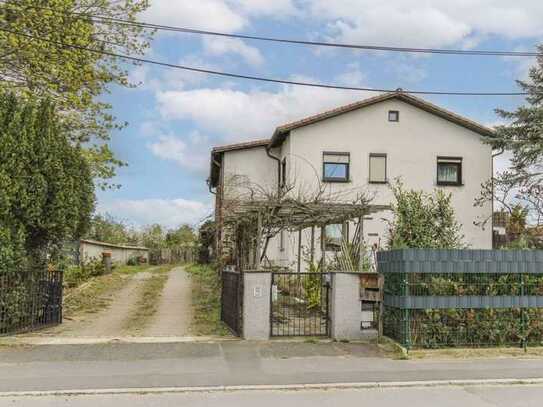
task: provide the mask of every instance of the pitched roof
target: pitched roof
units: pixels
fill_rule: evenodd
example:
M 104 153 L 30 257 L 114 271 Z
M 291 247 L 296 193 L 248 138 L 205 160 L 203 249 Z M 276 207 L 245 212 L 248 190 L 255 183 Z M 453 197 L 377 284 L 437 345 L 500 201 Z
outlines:
M 211 151 L 210 170 L 210 175 L 208 179 L 209 186 L 215 187 L 217 186 L 219 174 L 218 168 L 214 164 L 214 160 L 220 160 L 222 153 L 227 152 L 268 146 L 270 143 L 270 139 L 261 139 L 252 141 L 239 143 L 220 146 L 213 147 Z
M 484 136 L 492 136 L 495 131 L 474 121 L 447 110 L 425 100 L 400 91 L 380 95 L 333 109 L 328 111 L 277 127 L 271 139 L 270 146 L 273 147 L 280 145 L 290 131 L 311 124 L 346 113 L 381 102 L 392 99 L 398 99 L 442 118 L 469 129 Z
M 260 139 L 262 140 L 257 140 L 246 142 L 226 145 L 214 147 L 213 146 L 212 153 L 219 153 L 229 151 L 241 150 L 246 149 L 258 147 L 265 147 L 270 143 L 270 139 Z

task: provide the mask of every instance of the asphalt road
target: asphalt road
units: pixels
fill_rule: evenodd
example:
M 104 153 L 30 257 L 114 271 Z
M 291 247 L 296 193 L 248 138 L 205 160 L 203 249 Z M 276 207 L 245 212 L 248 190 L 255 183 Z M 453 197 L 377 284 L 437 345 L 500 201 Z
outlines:
M 540 407 L 543 399 L 543 386 L 512 386 L 464 387 L 396 388 L 349 390 L 259 391 L 180 393 L 182 394 L 139 394 L 63 396 L 0 398 L 0 406 L 21 407 L 93 407 L 97 406 L 134 407 L 154 406 L 165 407 L 209 407 L 214 406 L 231 407 L 313 407 L 317 406 L 328 407 L 374 406 L 379 407 L 415 406 L 420 407 L 458 407 Z
M 138 388 L 246 385 L 377 382 L 436 380 L 543 378 L 543 359 L 491 359 L 440 361 L 436 360 L 393 360 L 383 357 L 377 348 L 369 345 L 341 343 L 308 343 L 227 341 L 214 343 L 120 343 L 85 345 L 54 345 L 27 347 L 0 347 L 0 392 L 54 390 Z

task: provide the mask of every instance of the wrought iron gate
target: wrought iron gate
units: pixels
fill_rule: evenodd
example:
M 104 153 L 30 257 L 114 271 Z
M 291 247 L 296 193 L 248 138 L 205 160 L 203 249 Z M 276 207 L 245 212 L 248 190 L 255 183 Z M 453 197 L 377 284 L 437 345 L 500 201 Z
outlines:
M 17 273 L 0 275 L 0 336 L 32 331 L 42 328 L 62 323 L 63 271 L 35 270 L 28 270 Z
M 221 302 L 221 319 L 236 335 L 240 336 L 242 331 L 243 283 L 242 274 L 238 272 L 223 270 L 222 275 Z
M 272 272 L 270 329 L 271 336 L 329 336 L 329 303 L 330 277 L 329 273 L 307 272 L 303 273 L 281 272 Z

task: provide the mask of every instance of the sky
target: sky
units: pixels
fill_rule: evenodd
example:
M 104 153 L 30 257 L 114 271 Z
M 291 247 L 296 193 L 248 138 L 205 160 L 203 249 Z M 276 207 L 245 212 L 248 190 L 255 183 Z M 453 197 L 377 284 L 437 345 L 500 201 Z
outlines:
M 114 116 L 130 125 L 112 136 L 111 147 L 118 157 L 129 164 L 119 169 L 114 182 L 122 185 L 120 190 L 97 191 L 97 212 L 106 213 L 135 226 L 157 223 L 172 228 L 184 223 L 196 225 L 212 213 L 213 199 L 205 182 L 209 171 L 209 155 L 212 146 L 270 137 L 276 126 L 376 94 L 368 92 L 321 89 L 238 80 L 145 65 L 130 69 L 130 79 L 139 85 L 136 89 L 112 88 L 106 100 L 112 104 Z M 150 0 L 151 6 L 139 19 L 145 22 L 232 33 L 308 40 L 405 47 L 534 51 L 537 44 L 543 42 L 543 2 L 538 0 L 251 0 Z M 514 92 L 519 90 L 514 80 L 527 78 L 529 69 L 535 62 L 534 58 L 426 55 L 360 51 L 301 46 L 159 31 L 145 57 L 166 62 L 243 74 L 371 88 L 459 91 Z M 498 107 L 511 110 L 525 102 L 521 96 L 478 97 L 443 96 L 424 96 L 427 100 L 489 126 L 503 123 L 493 110 Z M 499 158 L 496 168 L 506 168 L 506 160 Z

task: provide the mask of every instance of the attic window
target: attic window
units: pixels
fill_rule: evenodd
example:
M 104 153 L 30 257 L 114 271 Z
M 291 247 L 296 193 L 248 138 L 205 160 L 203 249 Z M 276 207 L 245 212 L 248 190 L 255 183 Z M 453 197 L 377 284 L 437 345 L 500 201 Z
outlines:
M 390 110 L 388 113 L 388 121 L 391 122 L 399 122 L 399 111 L 395 110 Z

